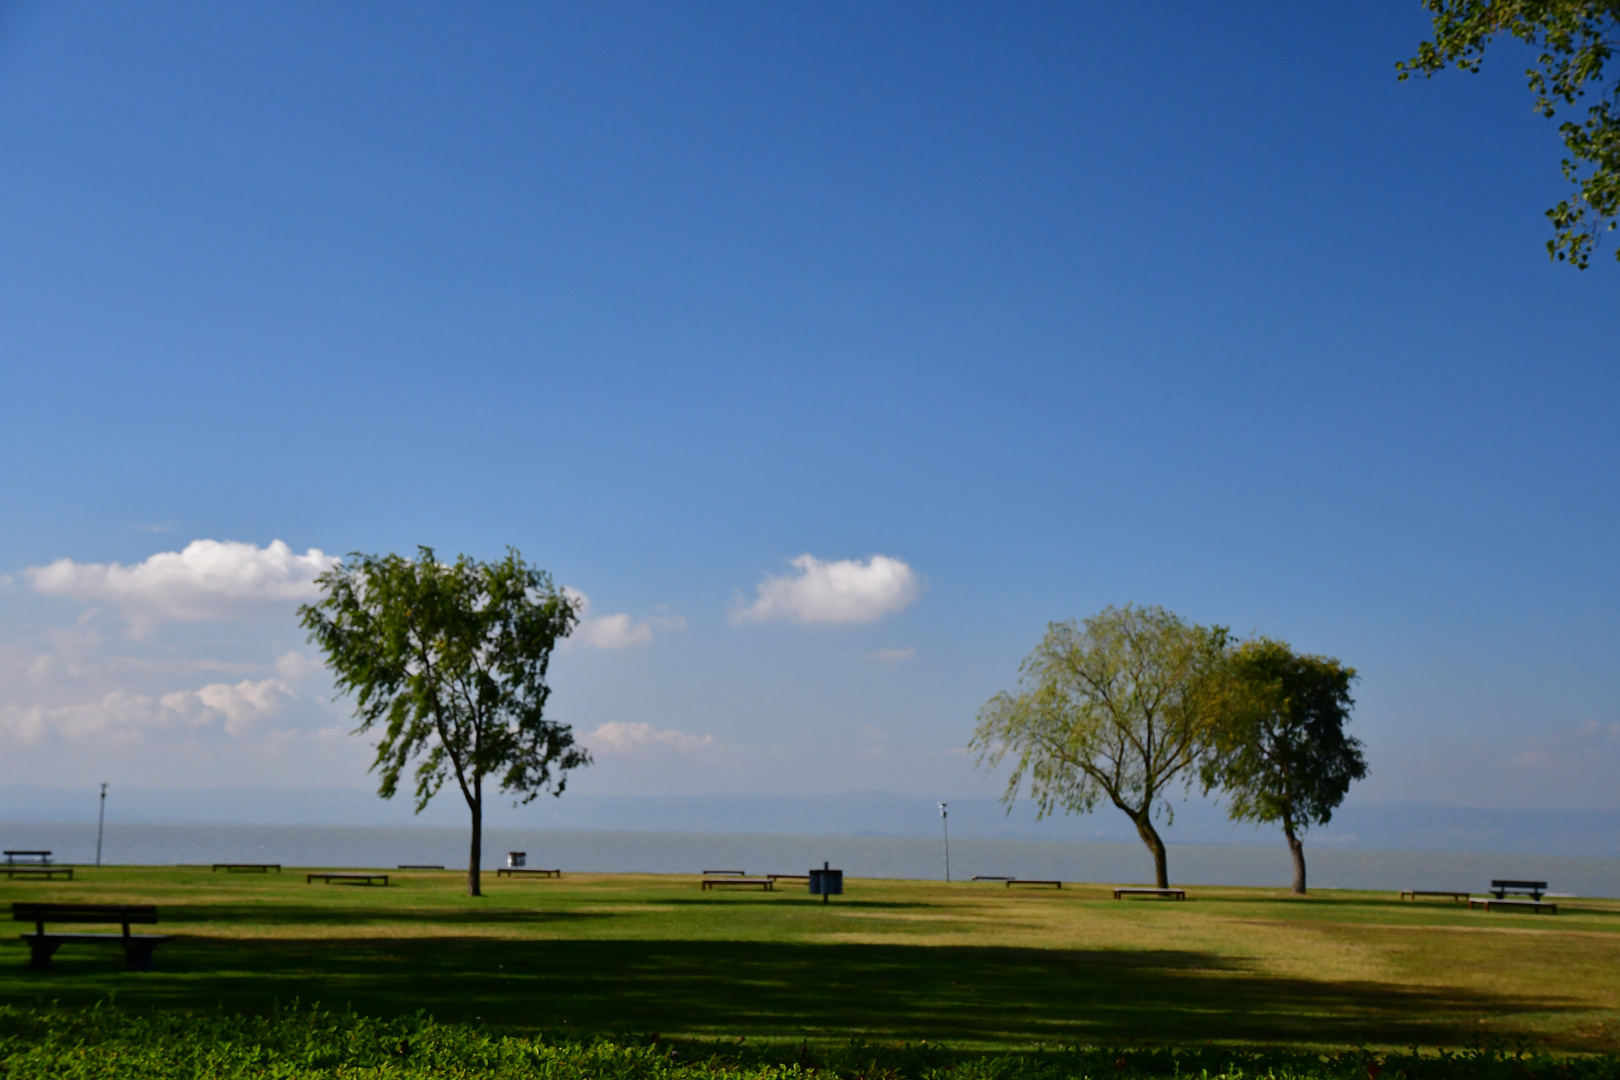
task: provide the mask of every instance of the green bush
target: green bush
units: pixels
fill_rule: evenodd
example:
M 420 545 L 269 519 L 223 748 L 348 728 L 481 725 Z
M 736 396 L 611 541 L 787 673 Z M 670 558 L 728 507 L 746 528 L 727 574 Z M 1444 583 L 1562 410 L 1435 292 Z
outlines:
M 1203 1080 L 1620 1080 L 1620 1056 L 1560 1057 L 1484 1048 L 1462 1053 L 1376 1055 L 1354 1050 L 1331 1054 L 1283 1050 L 1239 1050 L 1211 1047 L 1140 1049 L 1080 1047 L 985 1055 L 926 1044 L 889 1046 L 855 1043 L 836 1048 L 663 1040 L 656 1035 L 579 1041 L 505 1035 L 466 1025 L 439 1023 L 422 1015 L 386 1020 L 298 1007 L 267 1016 L 132 1013 L 109 1005 L 80 1010 L 0 1008 L 0 1076 L 7 1080 L 238 1080 L 289 1080 L 435 1077 L 451 1080 L 797 1080 L 1056 1080 L 1180 1077 Z

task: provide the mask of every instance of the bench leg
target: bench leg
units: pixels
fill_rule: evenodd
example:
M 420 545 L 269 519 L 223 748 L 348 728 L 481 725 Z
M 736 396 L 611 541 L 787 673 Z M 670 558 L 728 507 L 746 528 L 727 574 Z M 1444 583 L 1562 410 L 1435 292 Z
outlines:
M 153 952 L 158 942 L 152 941 L 143 941 L 131 939 L 124 943 L 126 958 L 126 970 L 148 972 L 154 969 Z
M 50 970 L 53 954 L 60 945 L 60 941 L 49 938 L 31 937 L 29 941 L 31 953 L 30 964 L 31 970 Z

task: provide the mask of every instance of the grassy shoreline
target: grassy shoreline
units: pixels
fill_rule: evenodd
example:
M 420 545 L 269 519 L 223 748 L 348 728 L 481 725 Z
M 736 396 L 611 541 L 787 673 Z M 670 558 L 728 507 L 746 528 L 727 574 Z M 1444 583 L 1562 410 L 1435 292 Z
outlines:
M 1469 912 L 1454 904 L 1400 902 L 1391 894 L 1337 892 L 1297 900 L 1278 890 L 1196 887 L 1187 902 L 1113 901 L 1105 885 L 1023 892 L 993 885 L 851 880 L 846 895 L 825 906 L 794 888 L 777 893 L 700 893 L 695 876 L 570 874 L 559 880 L 489 880 L 486 898 L 468 899 L 455 872 L 396 872 L 388 889 L 305 884 L 301 873 L 228 875 L 201 868 L 116 868 L 84 871 L 76 881 L 0 883 L 4 900 L 154 903 L 174 941 L 158 950 L 155 973 L 126 974 L 112 948 L 69 945 L 48 974 L 25 971 L 26 951 L 14 937 L 0 951 L 0 1005 L 81 1007 L 111 997 L 133 1012 L 260 1014 L 297 1000 L 389 1019 L 418 1012 L 520 1035 L 554 1031 L 580 1037 L 661 1031 L 663 1038 L 835 1046 L 856 1039 L 885 1043 L 948 1043 L 966 1052 L 1067 1045 L 1347 1047 L 1469 1047 L 1486 1038 L 1563 1053 L 1610 1052 L 1620 1043 L 1620 900 L 1568 901 L 1556 916 Z

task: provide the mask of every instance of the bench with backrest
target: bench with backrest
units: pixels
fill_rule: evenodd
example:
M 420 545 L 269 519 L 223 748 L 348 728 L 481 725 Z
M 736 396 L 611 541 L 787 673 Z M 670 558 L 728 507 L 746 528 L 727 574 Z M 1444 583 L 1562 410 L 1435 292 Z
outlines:
M 35 933 L 19 935 L 29 944 L 31 951 L 30 967 L 36 970 L 50 969 L 53 954 L 63 944 L 71 942 L 117 943 L 124 948 L 127 969 L 134 971 L 151 971 L 153 966 L 152 953 L 157 945 L 173 939 L 170 935 L 132 934 L 130 928 L 132 924 L 155 924 L 157 920 L 156 907 L 151 905 L 54 904 L 20 902 L 13 904 L 13 921 L 35 923 Z M 99 933 L 46 933 L 45 923 L 121 925 L 121 934 Z
M 701 886 L 703 891 L 721 887 L 757 887 L 767 891 L 774 891 L 774 881 L 769 878 L 754 878 L 725 876 L 702 879 Z
M 24 865 L 45 866 L 51 863 L 52 850 L 5 850 L 3 853 L 6 866 L 16 865 L 19 861 Z
M 718 876 L 725 875 L 741 877 L 747 876 L 744 870 L 715 869 L 702 871 L 703 875 L 708 876 Z
M 227 873 L 267 873 L 273 869 L 279 875 L 282 870 L 281 864 L 247 863 L 216 863 L 211 865 L 213 873 L 224 869 Z
M 1502 879 L 1492 879 L 1490 893 L 1498 900 L 1504 899 L 1509 892 L 1529 895 L 1533 901 L 1539 901 L 1547 888 L 1547 881 L 1537 881 Z
M 1184 890 L 1177 888 L 1131 887 L 1120 887 L 1113 890 L 1113 898 L 1117 900 L 1132 896 L 1148 896 L 1166 899 L 1185 900 L 1185 894 Z
M 1438 890 L 1405 890 L 1400 893 L 1401 900 L 1411 899 L 1415 901 L 1420 897 L 1445 897 L 1457 902 L 1463 902 L 1469 899 L 1469 892 Z
M 974 881 L 984 881 L 1003 882 L 1015 880 L 1013 876 L 999 875 L 974 875 L 971 880 Z

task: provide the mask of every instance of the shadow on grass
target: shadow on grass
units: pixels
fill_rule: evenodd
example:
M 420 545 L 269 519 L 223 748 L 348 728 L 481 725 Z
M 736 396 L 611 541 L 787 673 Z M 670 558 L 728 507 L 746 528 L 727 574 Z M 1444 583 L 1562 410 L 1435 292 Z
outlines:
M 124 1007 L 260 1011 L 295 999 L 384 1016 L 424 1009 L 442 1020 L 478 1020 L 501 1028 L 575 1033 L 630 1032 L 782 1039 L 931 1040 L 956 1044 L 1274 1042 L 1464 1045 L 1473 1040 L 1480 1018 L 1582 1010 L 1574 1003 L 1495 992 L 1421 988 L 1387 983 L 1309 981 L 1268 976 L 1232 959 L 1187 950 L 1131 951 L 680 941 L 509 941 L 474 938 L 336 940 L 179 938 L 159 951 L 159 972 L 124 974 L 114 949 L 63 948 L 52 973 L 26 973 L 21 948 L 0 950 L 0 1002 L 84 1004 L 113 994 Z
M 337 906 L 297 906 L 278 903 L 245 903 L 235 904 L 210 902 L 196 905 L 166 903 L 161 907 L 162 922 L 185 925 L 227 924 L 248 926 L 349 925 L 383 922 L 396 923 L 416 922 L 455 925 L 560 925 L 622 917 L 609 912 L 544 911 L 533 908 L 502 908 L 470 907 L 466 908 L 389 906 L 358 910 Z

